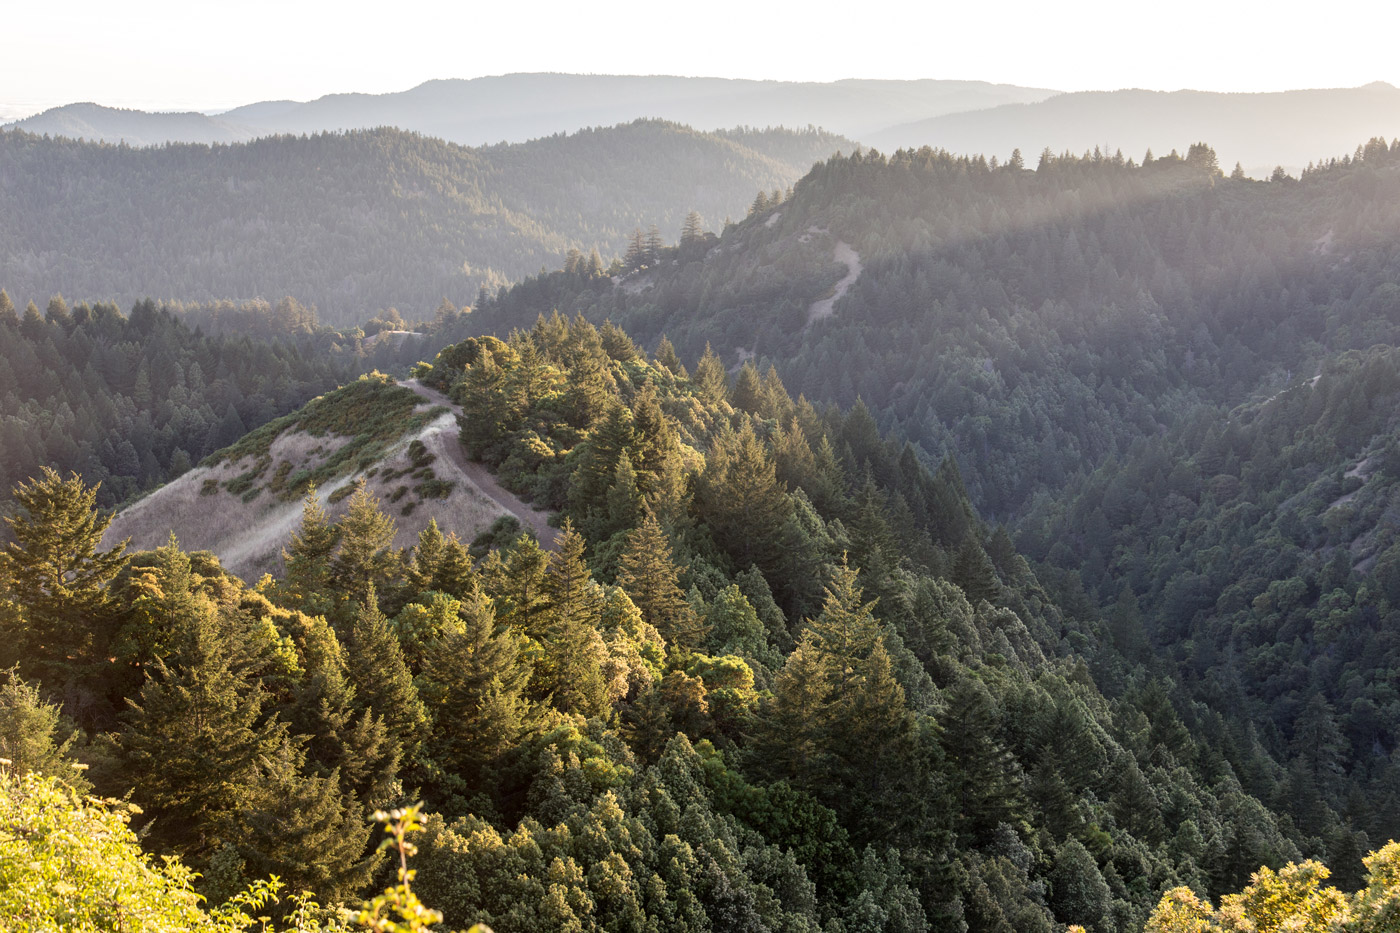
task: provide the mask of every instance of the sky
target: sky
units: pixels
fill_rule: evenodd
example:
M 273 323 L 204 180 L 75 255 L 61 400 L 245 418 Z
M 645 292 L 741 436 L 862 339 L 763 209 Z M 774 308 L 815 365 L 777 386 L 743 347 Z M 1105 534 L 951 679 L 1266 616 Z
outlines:
M 10 119 L 76 100 L 148 110 L 222 110 L 261 99 L 312 99 L 332 92 L 398 92 L 428 80 L 536 71 L 626 74 L 667 74 L 819 81 L 852 77 L 969 79 L 1065 90 L 1141 88 L 1253 91 L 1355 86 L 1378 80 L 1400 85 L 1400 60 L 1391 47 L 1400 22 L 1400 4 L 1367 0 L 1337 8 L 1338 16 L 1312 4 L 1305 15 L 1294 15 L 1290 6 L 1195 0 L 1051 3 L 1046 0 L 941 3 L 877 0 L 826 5 L 770 0 L 703 0 L 682 4 L 592 4 L 551 0 L 361 3 L 351 0 L 245 0 L 241 2 L 66 0 L 62 4 L 16 3 L 0 14 L 0 118 Z

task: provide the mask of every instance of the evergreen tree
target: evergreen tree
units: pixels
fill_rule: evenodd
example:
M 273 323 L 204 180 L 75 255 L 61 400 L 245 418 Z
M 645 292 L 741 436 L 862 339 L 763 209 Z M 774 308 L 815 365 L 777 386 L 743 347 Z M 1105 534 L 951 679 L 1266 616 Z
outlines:
M 257 807 L 263 763 L 290 741 L 286 723 L 262 717 L 266 696 L 254 673 L 262 664 L 257 647 L 239 621 L 222 617 L 207 600 L 197 611 L 179 620 L 177 647 L 168 660 L 158 657 L 135 701 L 130 700 L 117 739 L 122 767 L 117 786 L 108 789 L 119 794 L 133 787 L 135 799 L 151 819 L 150 836 L 159 845 L 178 852 L 201 867 L 222 844 L 235 842 L 243 835 L 245 814 Z
M 303 768 L 303 754 L 289 741 L 266 759 L 241 834 L 229 840 L 244 862 L 249 878 L 276 876 L 294 890 L 312 892 L 330 904 L 350 900 L 365 888 L 380 857 L 365 854 L 372 829 L 352 799 L 344 796 L 338 770 L 325 775 L 307 774 Z
M 316 487 L 312 485 L 304 499 L 302 519 L 298 530 L 292 534 L 288 546 L 282 553 L 285 568 L 283 588 L 290 603 L 311 613 L 324 613 L 330 610 L 330 586 L 332 557 L 341 537 L 341 530 L 330 522 L 320 500 Z
M 654 355 L 654 359 L 657 365 L 682 378 L 686 377 L 684 367 L 679 358 L 671 341 L 663 334 L 659 341 Z
M 746 422 L 738 432 L 718 438 L 711 447 L 697 488 L 696 505 L 700 516 L 708 525 L 715 540 L 740 568 L 755 564 L 767 575 L 777 570 L 784 556 L 783 536 L 794 507 L 777 480 L 773 458 L 756 436 L 751 425 Z
M 894 677 L 889 653 L 870 605 L 863 602 L 856 570 L 843 564 L 836 568 L 826 590 L 822 614 L 808 622 L 797 647 L 775 679 L 772 704 L 764 712 L 754 759 L 755 765 L 775 778 L 789 779 L 847 818 L 847 826 L 861 825 L 861 834 L 875 838 L 903 822 L 902 780 L 910 777 L 923 778 L 914 767 L 914 720 L 906 708 L 904 691 Z
M 529 727 L 533 715 L 525 694 L 530 676 L 530 666 L 522 662 L 520 636 L 508 630 L 497 633 L 495 616 L 489 600 L 477 592 L 464 599 L 460 612 L 462 630 L 449 631 L 429 650 L 423 673 L 426 700 L 434 722 L 431 741 L 434 757 L 452 772 L 473 783 L 484 768 L 516 745 Z
M 618 573 L 618 582 L 626 591 L 646 623 L 656 628 L 666 640 L 667 644 L 683 654 L 697 647 L 705 632 L 704 625 L 694 613 L 679 586 L 679 570 L 674 564 L 670 542 L 653 513 L 647 510 L 638 526 L 628 534 Z
M 974 676 L 967 676 L 954 685 L 947 695 L 948 708 L 944 719 L 943 746 L 950 767 L 950 790 L 955 811 L 955 824 L 961 837 L 968 840 L 986 839 L 1002 823 L 1013 825 L 1025 814 L 1021 768 L 1001 737 L 999 710 L 986 686 Z
M 323 617 L 293 613 L 283 626 L 296 646 L 303 674 L 293 688 L 282 714 L 295 733 L 306 737 L 309 764 L 321 775 L 337 772 L 343 789 L 367 805 L 384 800 L 399 769 L 399 748 L 389 737 L 384 721 L 369 709 L 359 708 L 348 671 L 348 661 L 344 649 Z
M 11 620 L 0 655 L 0 664 L 19 665 L 23 676 L 42 681 L 50 692 L 69 695 L 70 702 L 89 695 L 102 673 L 115 622 L 106 587 L 126 563 L 125 541 L 106 551 L 98 548 L 112 517 L 99 515 L 94 503 L 99 488 L 87 486 L 75 473 L 65 480 L 53 469 L 44 467 L 40 477 L 15 488 L 12 493 L 23 513 L 5 518 L 12 537 L 0 554 L 0 580 L 9 581 L 4 597 L 9 609 L 0 618 Z
M 420 744 L 427 734 L 427 715 L 406 663 L 400 643 L 378 605 L 376 594 L 371 586 L 367 599 L 356 612 L 345 639 L 348 673 L 361 709 L 368 710 L 384 723 L 390 739 L 400 751 L 404 762 L 412 764 Z
M 543 655 L 537 676 L 536 694 L 549 696 L 553 705 L 562 711 L 589 717 L 603 714 L 610 699 L 601 668 L 607 651 L 597 630 L 601 611 L 600 593 L 590 577 L 584 558 L 584 539 L 566 522 L 556 550 L 549 558 L 546 581 L 548 627 Z
M 17 330 L 20 323 L 19 317 L 11 298 L 4 290 L 0 289 L 0 327 Z
M 330 567 L 330 585 L 342 603 L 363 604 L 368 598 L 371 588 L 393 580 L 398 556 L 389 551 L 396 532 L 394 521 L 380 510 L 378 498 L 369 492 L 367 482 L 361 477 L 348 501 L 347 511 L 336 527 L 339 537 L 339 547 Z
M 763 409 L 763 392 L 762 381 L 751 360 L 745 362 L 738 372 L 729 395 L 731 405 L 736 409 L 758 415 Z
M 729 386 L 728 376 L 721 361 L 707 342 L 705 351 L 696 365 L 693 380 L 703 400 L 713 404 L 726 398 Z
M 19 774 L 35 772 L 59 778 L 78 791 L 87 792 L 89 786 L 80 769 L 68 754 L 78 735 L 76 730 L 63 729 L 59 709 L 43 700 L 36 686 L 27 683 L 11 670 L 4 686 L 0 688 L 0 757 L 8 760 L 8 768 Z M 69 732 L 66 738 L 59 740 L 64 730 Z

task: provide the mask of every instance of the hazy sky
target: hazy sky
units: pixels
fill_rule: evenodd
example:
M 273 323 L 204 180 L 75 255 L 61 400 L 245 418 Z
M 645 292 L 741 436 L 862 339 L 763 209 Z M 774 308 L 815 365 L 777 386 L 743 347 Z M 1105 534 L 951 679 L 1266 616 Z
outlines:
M 1047 0 L 803 3 L 759 0 L 704 0 L 675 4 L 557 2 L 545 0 L 374 3 L 247 0 L 243 2 L 67 0 L 60 4 L 14 3 L 0 15 L 0 118 L 79 100 L 146 109 L 218 109 L 263 99 L 306 99 L 341 91 L 383 92 L 407 89 L 425 80 L 531 71 L 690 75 L 826 81 L 847 77 L 975 79 L 1070 90 L 1128 87 L 1254 91 L 1358 85 L 1381 79 L 1400 86 L 1400 59 L 1392 48 L 1400 17 L 1400 4 L 1371 2 L 1309 7 L 1197 0 L 1052 3 Z

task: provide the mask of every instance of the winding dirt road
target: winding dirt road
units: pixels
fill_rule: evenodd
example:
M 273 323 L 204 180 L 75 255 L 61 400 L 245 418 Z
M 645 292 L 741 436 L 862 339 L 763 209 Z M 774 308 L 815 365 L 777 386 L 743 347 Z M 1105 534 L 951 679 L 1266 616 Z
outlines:
M 455 465 L 475 483 L 479 490 L 520 521 L 523 526 L 533 532 L 543 548 L 553 550 L 557 545 L 559 531 L 548 524 L 549 512 L 534 508 L 504 488 L 484 465 L 470 459 L 460 441 L 458 429 L 454 427 L 445 449 Z M 422 384 L 415 378 L 400 383 L 432 404 L 446 407 L 456 415 L 461 416 L 460 408 L 446 395 Z
M 833 251 L 833 259 L 847 266 L 847 273 L 834 287 L 832 294 L 828 297 L 814 302 L 808 309 L 806 326 L 810 327 L 816 322 L 833 314 L 835 305 L 845 294 L 850 287 L 858 278 L 863 270 L 863 265 L 857 252 L 848 244 L 843 241 L 837 241 Z

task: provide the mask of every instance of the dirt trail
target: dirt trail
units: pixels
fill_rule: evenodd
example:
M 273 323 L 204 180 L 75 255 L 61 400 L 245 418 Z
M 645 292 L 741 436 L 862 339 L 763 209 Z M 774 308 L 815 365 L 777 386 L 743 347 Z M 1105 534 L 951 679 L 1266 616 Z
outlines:
M 863 269 L 860 257 L 852 247 L 843 241 L 839 241 L 835 244 L 833 255 L 835 260 L 846 265 L 848 272 L 835 286 L 830 296 L 815 302 L 809 307 L 807 315 L 807 327 L 811 326 L 817 321 L 830 316 L 834 313 L 834 307 L 860 275 Z
M 519 520 L 523 526 L 533 532 L 543 548 L 551 550 L 556 546 L 559 532 L 548 524 L 549 513 L 532 507 L 500 485 L 495 476 L 482 464 L 470 460 L 460 442 L 459 431 L 454 420 L 453 426 L 443 431 L 445 443 L 440 450 L 452 459 L 453 464 L 475 483 L 479 490 L 496 504 Z M 400 383 L 432 404 L 444 406 L 455 414 L 460 414 L 460 408 L 447 396 L 413 379 Z

